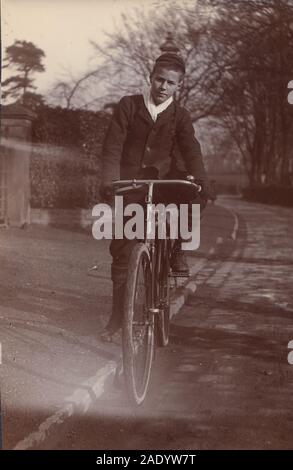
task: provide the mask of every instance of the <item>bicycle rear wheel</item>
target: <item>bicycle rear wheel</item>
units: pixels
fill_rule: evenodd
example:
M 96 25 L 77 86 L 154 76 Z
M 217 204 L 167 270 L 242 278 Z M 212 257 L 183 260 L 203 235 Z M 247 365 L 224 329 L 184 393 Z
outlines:
M 133 250 L 129 262 L 127 282 L 125 297 L 122 338 L 123 354 L 123 365 L 127 391 L 132 403 L 139 405 L 144 401 L 148 388 L 154 348 L 154 319 L 149 310 L 151 306 L 151 273 L 149 255 L 148 251 L 143 243 L 138 243 Z
M 170 268 L 170 240 L 165 239 L 163 240 L 158 240 L 157 243 L 156 272 L 157 285 L 156 292 L 156 306 L 160 309 L 160 313 L 157 317 L 157 335 L 156 335 L 158 346 L 162 347 L 167 345 L 169 340 L 170 311 L 170 280 L 169 276 Z

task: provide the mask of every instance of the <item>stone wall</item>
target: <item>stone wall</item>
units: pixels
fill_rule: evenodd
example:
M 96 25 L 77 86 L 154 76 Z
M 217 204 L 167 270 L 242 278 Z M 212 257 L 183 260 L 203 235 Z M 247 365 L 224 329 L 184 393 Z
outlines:
M 31 209 L 31 223 L 35 224 L 39 224 L 45 226 L 51 226 L 60 228 L 65 229 L 80 229 L 85 230 L 90 232 L 95 218 L 92 217 L 92 209 Z

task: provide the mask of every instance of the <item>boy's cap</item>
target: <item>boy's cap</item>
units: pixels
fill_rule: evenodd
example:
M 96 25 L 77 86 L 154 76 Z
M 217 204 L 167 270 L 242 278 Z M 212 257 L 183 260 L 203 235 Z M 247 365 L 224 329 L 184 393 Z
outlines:
M 170 66 L 174 65 L 178 67 L 182 70 L 183 73 L 185 73 L 185 66 L 184 61 L 182 57 L 175 53 L 167 52 L 158 57 L 155 62 L 155 66 Z

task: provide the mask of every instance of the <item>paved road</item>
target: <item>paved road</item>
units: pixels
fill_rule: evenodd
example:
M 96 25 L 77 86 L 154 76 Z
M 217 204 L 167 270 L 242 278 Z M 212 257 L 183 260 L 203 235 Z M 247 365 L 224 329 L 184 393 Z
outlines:
M 108 242 L 95 240 L 88 234 L 35 226 L 31 226 L 26 230 L 12 229 L 0 231 L 0 299 L 0 317 L 3 360 L 1 371 L 4 417 L 4 448 L 11 448 L 38 429 L 41 424 L 46 429 L 55 429 L 57 423 L 64 422 L 82 404 L 83 409 L 103 393 L 105 379 L 115 368 L 121 348 L 100 344 L 98 334 L 110 313 L 111 303 L 110 258 L 108 252 Z M 225 217 L 226 211 L 219 208 L 208 208 L 206 220 L 206 228 L 213 220 L 213 211 L 220 219 Z M 208 234 L 202 247 L 207 249 L 216 240 L 212 230 L 207 229 Z M 45 435 L 39 432 L 36 439 L 32 438 L 24 447 L 34 447 Z M 94 271 L 88 271 L 93 264 L 99 268 Z
M 110 378 L 98 387 L 100 376 L 108 373 L 118 356 L 120 347 L 100 345 L 96 332 L 105 320 L 110 307 L 109 260 L 106 243 L 96 242 L 83 234 L 33 228 L 25 232 L 17 231 L 1 232 L 1 298 L 0 317 L 2 328 L 3 363 L 1 370 L 4 411 L 4 448 L 36 448 L 155 449 L 292 448 L 292 367 L 287 361 L 289 339 L 293 339 L 292 270 L 293 263 L 291 210 L 249 204 L 235 199 L 222 199 L 220 206 L 209 207 L 203 224 L 201 249 L 193 255 L 192 261 L 199 271 L 196 277 L 197 290 L 173 322 L 170 346 L 157 354 L 149 397 L 143 407 L 135 411 L 129 407 L 124 392 Z M 236 241 L 232 238 L 235 221 L 230 208 L 239 215 L 239 224 Z M 100 266 L 94 277 L 84 276 L 87 270 L 94 262 Z

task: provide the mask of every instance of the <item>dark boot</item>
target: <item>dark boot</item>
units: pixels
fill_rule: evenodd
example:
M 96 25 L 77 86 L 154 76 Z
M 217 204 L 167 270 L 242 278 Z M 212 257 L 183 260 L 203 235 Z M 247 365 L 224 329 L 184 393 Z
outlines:
M 122 326 L 124 297 L 126 281 L 127 271 L 127 267 L 122 266 L 118 266 L 112 265 L 111 274 L 113 285 L 112 312 L 110 318 L 106 326 L 102 332 L 100 336 L 103 341 L 112 341 L 115 333 L 119 332 Z
M 187 276 L 189 275 L 189 266 L 188 266 L 185 254 L 181 247 L 181 242 L 180 240 L 176 240 L 173 247 L 170 263 L 172 271 L 175 273 L 181 274 Z

